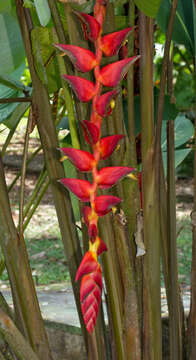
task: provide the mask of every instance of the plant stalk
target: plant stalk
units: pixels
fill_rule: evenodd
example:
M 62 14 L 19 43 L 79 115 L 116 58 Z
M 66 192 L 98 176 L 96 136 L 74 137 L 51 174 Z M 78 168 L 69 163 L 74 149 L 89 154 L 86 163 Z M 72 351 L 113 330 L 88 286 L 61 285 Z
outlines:
M 196 219 L 195 221 L 196 213 L 196 50 L 195 51 L 194 65 L 195 83 L 195 107 L 194 105 L 195 113 L 195 119 L 194 123 L 195 127 L 195 132 L 194 155 L 194 208 L 191 214 L 192 224 L 192 259 L 191 280 L 191 300 L 190 311 L 188 319 L 187 340 L 187 357 L 189 360 L 193 360 L 195 356 L 196 350 Z M 196 5 L 196 1 L 193 0 L 193 10 L 194 34 L 196 34 Z M 195 49 L 196 47 L 196 35 L 195 36 L 194 40 L 195 44 Z
M 81 250 L 76 228 L 69 193 L 56 181 L 59 179 L 65 177 L 62 164 L 59 162 L 57 149 L 59 146 L 57 139 L 55 125 L 52 117 L 49 97 L 46 89 L 39 78 L 35 70 L 33 54 L 31 43 L 31 31 L 33 28 L 32 21 L 28 9 L 24 9 L 21 0 L 16 0 L 17 9 L 17 13 L 26 50 L 27 57 L 31 74 L 32 81 L 34 89 L 34 105 L 37 111 L 38 115 L 37 123 L 45 158 L 45 161 L 51 185 L 51 189 L 53 194 L 54 202 L 61 232 L 71 278 L 74 293 L 82 329 L 84 333 L 84 337 L 86 340 L 86 334 L 83 323 L 80 305 L 79 288 L 75 281 L 76 272 L 81 260 Z
M 34 351 L 36 352 L 40 359 L 53 360 L 50 352 L 46 333 L 44 327 L 35 290 L 25 245 L 23 237 L 18 235 L 16 228 L 13 221 L 11 211 L 6 185 L 3 166 L 2 162 L 0 157 L 0 190 L 1 194 L 0 199 L 0 242 L 4 255 L 12 291 L 16 315 L 16 322 L 19 326 L 22 332 L 28 340 Z
M 139 16 L 140 34 L 140 51 L 141 55 L 140 62 L 140 87 L 141 109 L 141 118 L 142 130 L 141 134 L 142 140 L 142 193 L 143 197 L 144 237 L 144 244 L 146 249 L 146 253 L 143 257 L 143 358 L 146 360 L 162 360 L 161 314 L 160 293 L 160 239 L 159 220 L 157 217 L 157 209 L 158 209 L 155 178 L 155 165 L 154 142 L 154 117 L 153 94 L 153 30 L 154 26 L 153 21 L 140 12 Z

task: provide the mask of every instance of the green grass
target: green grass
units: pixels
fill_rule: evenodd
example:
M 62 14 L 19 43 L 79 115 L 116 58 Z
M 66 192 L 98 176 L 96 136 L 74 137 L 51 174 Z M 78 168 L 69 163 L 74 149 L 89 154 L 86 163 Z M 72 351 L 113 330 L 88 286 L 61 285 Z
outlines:
M 36 285 L 46 285 L 48 284 L 65 282 L 69 280 L 69 275 L 66 263 L 62 241 L 58 238 L 41 238 L 43 239 L 38 238 L 36 239 L 30 239 L 32 240 L 25 239 L 29 256 L 31 268 L 33 272 L 33 277 L 35 281 Z M 2 276 L 1 275 L 1 280 L 6 281 L 8 280 L 7 272 L 5 270 Z M 33 255 L 37 255 L 36 259 Z M 41 257 L 38 256 L 40 253 Z
M 59 235 L 59 231 L 58 227 L 54 227 L 51 231 L 53 233 L 49 237 L 25 239 L 29 256 L 31 268 L 33 272 L 33 275 L 36 285 L 46 285 L 56 283 L 66 282 L 69 281 L 69 274 L 64 253 L 63 245 Z M 182 286 L 186 286 L 190 285 L 191 264 L 192 248 L 192 233 L 190 217 L 186 216 L 177 221 L 177 232 L 180 231 L 177 239 L 178 255 L 178 259 L 179 281 Z M 6 281 L 9 279 L 5 270 L 1 276 L 1 280 Z M 37 256 L 42 253 L 43 253 L 41 257 Z M 33 255 L 37 255 L 36 259 Z

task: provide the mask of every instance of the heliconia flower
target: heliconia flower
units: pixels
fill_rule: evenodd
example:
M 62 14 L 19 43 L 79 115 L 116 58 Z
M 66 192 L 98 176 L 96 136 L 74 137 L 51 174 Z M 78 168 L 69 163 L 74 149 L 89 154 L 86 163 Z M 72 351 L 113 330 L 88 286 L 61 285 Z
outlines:
M 120 203 L 122 200 L 118 197 L 110 195 L 100 195 L 95 198 L 95 210 L 98 215 L 99 216 L 103 216 L 111 211 L 113 207 Z
M 82 120 L 84 121 L 81 121 L 81 125 L 84 132 L 84 136 L 86 141 L 89 145 L 96 144 L 99 138 L 100 134 L 100 128 L 98 126 L 91 122 L 86 120 Z
M 81 102 L 87 102 L 91 100 L 95 93 L 95 85 L 90 81 L 84 78 L 79 77 L 77 76 L 67 75 L 63 75 L 63 77 L 71 86 L 78 98 Z
M 126 38 L 133 29 L 133 27 L 128 27 L 128 28 L 112 33 L 106 35 L 101 38 L 101 49 L 107 57 L 108 56 L 113 56 L 117 54 L 122 44 Z
M 100 150 L 101 158 L 104 159 L 105 159 L 111 155 L 115 149 L 118 143 L 124 136 L 125 135 L 112 135 L 100 139 Z
M 98 265 L 97 258 L 96 259 L 96 254 L 92 253 L 91 251 L 87 251 L 84 256 L 81 262 L 76 274 L 75 281 L 78 281 L 83 275 L 88 274 L 96 270 Z
M 116 87 L 126 74 L 127 73 L 129 68 L 134 62 L 138 60 L 139 56 L 133 56 L 133 57 L 118 61 L 111 64 L 107 65 L 101 69 L 100 73 L 99 80 L 103 85 L 110 87 Z
M 95 160 L 92 154 L 86 151 L 81 150 L 73 148 L 67 147 L 63 147 L 65 148 L 59 148 L 80 171 L 88 172 L 88 171 L 92 170 L 94 163 L 95 165 Z
M 86 40 L 88 40 L 95 41 L 97 38 L 100 32 L 100 25 L 98 21 L 92 16 L 88 14 L 75 11 L 73 12 L 77 15 L 81 22 Z
M 112 100 L 118 95 L 118 91 L 117 90 L 114 90 L 107 92 L 99 97 L 95 105 L 96 110 L 99 115 L 103 117 L 110 115 L 114 106 L 113 107 Z
M 78 46 L 66 44 L 54 44 L 54 46 L 65 53 L 70 59 L 74 65 L 79 71 L 83 72 L 87 72 L 93 69 L 96 65 L 96 58 L 94 54 L 94 53 L 87 49 Z
M 84 275 L 81 282 L 80 295 L 81 306 L 84 322 L 87 330 L 90 334 L 93 332 L 97 317 L 101 301 L 102 285 L 102 277 L 100 264 L 97 264 L 97 270 L 88 275 Z
M 96 181 L 100 188 L 105 189 L 110 187 L 114 185 L 122 178 L 127 175 L 131 172 L 135 170 L 135 169 L 131 167 L 115 166 L 113 167 L 106 167 L 101 169 L 96 177 Z
M 86 180 L 70 178 L 64 178 L 59 180 L 62 184 L 75 194 L 80 200 L 84 202 L 88 202 L 90 199 L 91 187 L 93 186 Z

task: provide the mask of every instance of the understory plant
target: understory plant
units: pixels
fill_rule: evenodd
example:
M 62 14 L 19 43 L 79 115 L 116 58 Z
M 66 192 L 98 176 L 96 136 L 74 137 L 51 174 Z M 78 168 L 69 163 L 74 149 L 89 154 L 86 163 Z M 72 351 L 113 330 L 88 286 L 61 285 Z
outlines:
M 100 238 L 98 228 L 98 222 L 99 218 L 107 214 L 123 200 L 116 196 L 103 194 L 99 194 L 99 190 L 111 188 L 114 185 L 122 178 L 132 173 L 135 169 L 129 166 L 112 166 L 100 168 L 100 161 L 108 158 L 114 151 L 124 136 L 121 134 L 117 134 L 104 137 L 101 136 L 101 128 L 103 119 L 110 115 L 115 104 L 115 100 L 120 90 L 119 85 L 121 80 L 126 74 L 129 68 L 138 58 L 138 56 L 129 57 L 102 67 L 101 62 L 103 55 L 110 57 L 116 55 L 127 37 L 132 30 L 132 26 L 109 34 L 102 36 L 107 0 L 97 0 L 94 7 L 94 16 L 84 13 L 75 12 L 81 23 L 86 40 L 91 41 L 94 46 L 94 52 L 81 47 L 70 44 L 56 44 L 55 46 L 68 56 L 78 71 L 85 72 L 94 71 L 94 82 L 78 76 L 72 75 L 63 75 L 64 80 L 70 84 L 80 102 L 92 102 L 90 120 L 82 119 L 81 124 L 85 140 L 90 147 L 91 152 L 68 147 L 60 148 L 63 153 L 76 167 L 80 172 L 89 172 L 90 181 L 82 179 L 68 178 L 60 179 L 60 182 L 77 196 L 81 202 L 89 203 L 82 208 L 83 219 L 88 229 L 89 243 L 89 249 L 85 254 L 78 269 L 75 280 L 77 281 L 81 279 L 80 296 L 81 308 L 85 325 L 88 332 L 92 333 L 95 325 L 100 306 L 103 283 L 101 266 L 99 262 L 98 257 L 102 252 L 108 250 L 104 240 Z

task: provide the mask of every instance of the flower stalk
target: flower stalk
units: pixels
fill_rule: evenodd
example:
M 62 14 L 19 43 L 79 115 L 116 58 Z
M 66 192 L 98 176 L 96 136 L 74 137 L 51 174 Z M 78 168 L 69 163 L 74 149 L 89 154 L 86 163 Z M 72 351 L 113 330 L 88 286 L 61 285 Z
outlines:
M 103 285 L 102 280 L 102 272 L 98 257 L 102 252 L 107 250 L 105 243 L 100 237 L 98 231 L 98 224 L 99 218 L 107 214 L 122 201 L 119 197 L 110 195 L 99 195 L 99 189 L 106 189 L 110 188 L 114 185 L 122 178 L 126 176 L 135 169 L 128 166 L 116 166 L 100 168 L 100 160 L 108 158 L 113 152 L 124 135 L 112 135 L 105 137 L 101 137 L 101 129 L 103 118 L 110 115 L 115 104 L 114 100 L 117 96 L 119 91 L 119 83 L 126 74 L 130 66 L 137 60 L 136 56 L 115 62 L 111 64 L 101 67 L 101 62 L 103 55 L 108 56 L 116 55 L 125 39 L 133 28 L 129 28 L 102 36 L 103 23 L 105 18 L 107 0 L 97 0 L 94 7 L 94 16 L 82 13 L 74 12 L 81 22 L 85 38 L 94 44 L 94 53 L 89 50 L 73 45 L 55 44 L 56 47 L 69 57 L 76 69 L 82 72 L 94 71 L 94 82 L 88 80 L 81 77 L 68 75 L 63 75 L 63 79 L 69 83 L 78 99 L 83 102 L 88 102 L 92 101 L 90 120 L 82 120 L 81 124 L 86 142 L 91 146 L 91 152 L 84 151 L 79 149 L 69 148 L 64 148 L 60 149 L 64 154 L 76 167 L 79 171 L 86 172 L 90 172 L 92 181 L 66 178 L 58 180 L 77 196 L 80 201 L 90 203 L 83 207 L 83 219 L 88 229 L 89 243 L 89 248 L 83 258 L 76 275 L 76 281 L 81 279 L 80 295 L 81 307 L 84 321 L 86 328 L 89 333 L 93 332 L 97 317 L 101 300 L 102 289 Z M 105 86 L 113 88 L 113 90 L 105 91 Z

